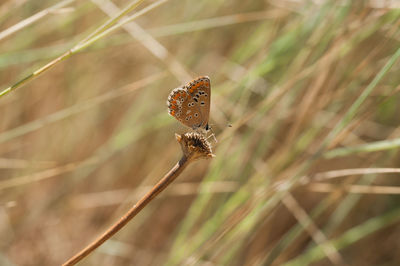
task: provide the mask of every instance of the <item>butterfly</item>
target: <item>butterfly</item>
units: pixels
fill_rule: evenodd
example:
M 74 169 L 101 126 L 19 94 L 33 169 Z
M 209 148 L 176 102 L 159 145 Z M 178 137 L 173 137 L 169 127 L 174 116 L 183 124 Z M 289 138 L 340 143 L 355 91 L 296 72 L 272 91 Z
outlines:
M 210 79 L 206 76 L 201 76 L 188 83 L 184 86 L 174 89 L 170 94 L 167 101 L 168 109 L 168 113 L 184 125 L 194 130 L 207 131 L 210 129 L 208 122 L 210 110 L 210 100 L 211 96 Z

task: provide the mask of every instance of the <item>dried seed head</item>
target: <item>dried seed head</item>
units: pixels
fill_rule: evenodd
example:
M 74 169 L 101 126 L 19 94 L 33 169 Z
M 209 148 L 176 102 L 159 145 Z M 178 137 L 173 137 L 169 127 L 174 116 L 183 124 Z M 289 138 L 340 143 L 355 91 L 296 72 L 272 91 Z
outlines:
M 195 132 L 190 132 L 192 133 L 185 133 L 184 135 L 180 135 L 176 134 L 176 138 L 177 140 L 181 145 L 182 150 L 185 156 L 193 160 L 203 158 L 211 158 L 215 156 L 212 152 L 211 146 L 209 142 L 207 141 L 205 137 L 200 134 Z

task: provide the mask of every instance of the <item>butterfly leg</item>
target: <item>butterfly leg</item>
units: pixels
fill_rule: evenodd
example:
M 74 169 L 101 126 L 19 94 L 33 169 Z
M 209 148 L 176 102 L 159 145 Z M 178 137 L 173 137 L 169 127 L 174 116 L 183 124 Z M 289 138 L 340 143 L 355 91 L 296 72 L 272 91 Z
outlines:
M 219 142 L 217 140 L 215 134 L 211 127 L 208 127 L 208 129 L 211 133 L 211 135 L 209 135 L 206 139 L 207 141 L 210 137 L 214 137 L 213 138 L 216 144 L 217 143 Z

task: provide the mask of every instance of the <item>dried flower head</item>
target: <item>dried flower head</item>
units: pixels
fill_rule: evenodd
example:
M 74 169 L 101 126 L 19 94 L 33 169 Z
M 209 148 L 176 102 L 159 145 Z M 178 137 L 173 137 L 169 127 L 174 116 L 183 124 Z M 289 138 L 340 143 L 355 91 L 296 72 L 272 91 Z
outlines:
M 191 133 L 186 133 L 182 135 L 176 134 L 176 138 L 177 140 L 180 144 L 183 152 L 185 156 L 189 159 L 194 160 L 202 158 L 211 158 L 216 156 L 212 153 L 211 144 L 207 141 L 205 137 L 198 133 L 194 132 L 189 132 Z

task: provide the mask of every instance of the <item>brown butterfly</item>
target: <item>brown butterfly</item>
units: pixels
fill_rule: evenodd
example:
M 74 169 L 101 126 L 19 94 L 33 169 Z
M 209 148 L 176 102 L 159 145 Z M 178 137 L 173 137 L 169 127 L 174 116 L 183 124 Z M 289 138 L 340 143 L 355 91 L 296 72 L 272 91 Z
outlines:
M 210 129 L 208 122 L 210 110 L 210 100 L 211 96 L 210 79 L 206 75 L 195 79 L 184 86 L 174 89 L 170 94 L 167 102 L 169 114 L 175 118 L 184 125 L 195 130 L 201 129 L 207 131 Z

